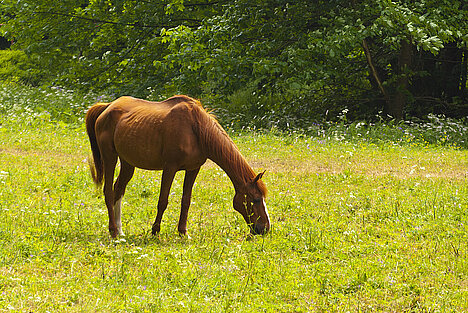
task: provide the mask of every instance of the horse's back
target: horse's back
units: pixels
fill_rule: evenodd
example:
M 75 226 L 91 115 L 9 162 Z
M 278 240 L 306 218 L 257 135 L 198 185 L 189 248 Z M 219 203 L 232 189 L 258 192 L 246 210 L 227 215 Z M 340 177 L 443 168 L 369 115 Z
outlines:
M 180 159 L 180 166 L 193 167 L 192 162 L 187 163 L 184 157 L 190 155 L 197 165 L 205 160 L 199 149 L 193 130 L 193 120 L 190 112 L 193 110 L 193 106 L 198 106 L 199 102 L 187 96 L 176 96 L 160 102 L 152 102 L 125 96 L 119 98 L 110 104 L 103 114 L 100 124 L 103 131 L 112 136 L 116 152 L 129 163 L 135 166 L 148 169 L 161 169 L 167 160 L 175 160 Z
M 182 103 L 200 105 L 199 101 L 188 96 L 182 95 L 176 95 L 162 101 L 157 102 L 155 101 L 150 101 L 129 96 L 124 96 L 120 97 L 112 102 L 112 105 L 125 107 L 146 106 L 158 108 L 163 109 L 169 109 L 177 105 Z
M 122 96 L 110 103 L 103 115 L 102 118 L 108 118 L 108 115 L 120 117 L 124 114 L 130 113 L 131 114 L 165 115 L 172 111 L 182 112 L 187 108 L 190 112 L 193 106 L 201 106 L 199 101 L 187 96 L 182 95 L 178 95 L 159 102 L 150 101 L 129 96 Z

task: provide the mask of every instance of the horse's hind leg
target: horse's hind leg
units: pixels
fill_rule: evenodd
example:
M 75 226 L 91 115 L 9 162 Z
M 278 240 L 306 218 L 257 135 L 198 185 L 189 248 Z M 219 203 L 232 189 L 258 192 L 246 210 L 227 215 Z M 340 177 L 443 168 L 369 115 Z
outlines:
M 177 170 L 169 168 L 165 168 L 162 175 L 161 186 L 157 210 L 157 216 L 154 223 L 152 227 L 152 234 L 155 235 L 160 232 L 160 226 L 163 214 L 167 207 L 168 203 L 168 199 L 170 190 L 175 174 Z
M 188 212 L 191 200 L 192 191 L 195 180 L 199 172 L 200 168 L 192 171 L 186 171 L 184 181 L 183 188 L 183 192 L 181 204 L 181 209 L 178 227 L 178 230 L 181 235 L 186 235 L 187 229 L 187 224 Z
M 105 202 L 108 210 L 109 222 L 109 229 L 110 235 L 114 238 L 118 236 L 118 231 L 115 219 L 114 210 L 114 198 L 113 181 L 115 168 L 117 161 L 117 154 L 113 152 L 102 153 L 103 158 L 104 170 L 104 190 Z
M 134 173 L 135 168 L 124 160 L 120 159 L 121 167 L 119 175 L 114 185 L 114 216 L 117 229 L 119 235 L 124 235 L 122 230 L 121 215 L 121 207 L 122 199 L 125 193 L 125 189 L 128 183 L 131 179 Z

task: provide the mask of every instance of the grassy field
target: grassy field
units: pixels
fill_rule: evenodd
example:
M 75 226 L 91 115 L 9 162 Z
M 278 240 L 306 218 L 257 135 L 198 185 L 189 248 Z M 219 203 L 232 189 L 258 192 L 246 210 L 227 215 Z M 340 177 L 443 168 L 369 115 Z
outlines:
M 224 172 L 212 163 L 205 164 L 196 182 L 188 224 L 191 239 L 182 239 L 176 234 L 183 175 L 179 173 L 175 180 L 159 238 L 151 237 L 150 230 L 156 214 L 160 173 L 138 170 L 128 187 L 123 208 L 123 229 L 127 236 L 113 240 L 108 236 L 106 211 L 101 191 L 94 188 L 86 164 L 89 148 L 84 128 L 78 119 L 54 118 L 54 113 L 33 109 L 12 115 L 5 109 L 0 116 L 0 312 L 352 312 L 468 312 L 468 152 L 440 134 L 438 143 L 433 144 L 407 130 L 391 140 L 374 140 L 382 131 L 370 137 L 355 135 L 349 137 L 335 131 L 318 136 L 267 132 L 229 132 L 256 171 L 267 170 L 264 180 L 269 188 L 268 204 L 273 230 L 266 236 L 248 240 L 246 223 L 232 207 L 233 188 Z M 14 103 L 7 109 L 16 111 Z

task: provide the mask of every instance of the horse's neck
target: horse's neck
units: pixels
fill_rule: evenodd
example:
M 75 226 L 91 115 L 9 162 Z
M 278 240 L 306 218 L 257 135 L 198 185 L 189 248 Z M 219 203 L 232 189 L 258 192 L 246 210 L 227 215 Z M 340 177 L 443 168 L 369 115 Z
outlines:
M 248 164 L 234 143 L 223 129 L 212 116 L 199 106 L 195 106 L 193 112 L 195 115 L 197 123 L 194 125 L 194 129 L 198 135 L 201 147 L 205 152 L 208 158 L 215 162 L 217 164 L 224 170 L 231 180 L 236 190 L 243 188 L 247 182 L 255 176 L 255 175 L 252 169 Z
M 239 155 L 234 158 L 225 156 L 209 158 L 221 167 L 226 173 L 231 180 L 235 188 L 235 189 L 239 189 L 246 184 L 248 180 L 252 178 L 249 174 L 250 167 L 237 149 L 233 149 Z
M 208 158 L 210 159 L 223 169 L 231 180 L 236 190 L 242 188 L 249 180 L 253 178 L 254 174 L 252 169 L 246 161 L 236 146 L 223 130 L 220 129 L 220 134 L 216 136 L 217 140 L 213 140 L 209 143 L 207 143 L 209 146 L 208 151 Z

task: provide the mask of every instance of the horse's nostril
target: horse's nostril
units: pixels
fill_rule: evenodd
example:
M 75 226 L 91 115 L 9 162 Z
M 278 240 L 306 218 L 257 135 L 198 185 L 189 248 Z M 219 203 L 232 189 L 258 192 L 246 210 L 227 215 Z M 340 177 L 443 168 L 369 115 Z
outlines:
M 265 225 L 256 224 L 254 227 L 254 233 L 258 235 L 262 235 L 267 233 L 269 231 L 269 227 L 265 227 Z

